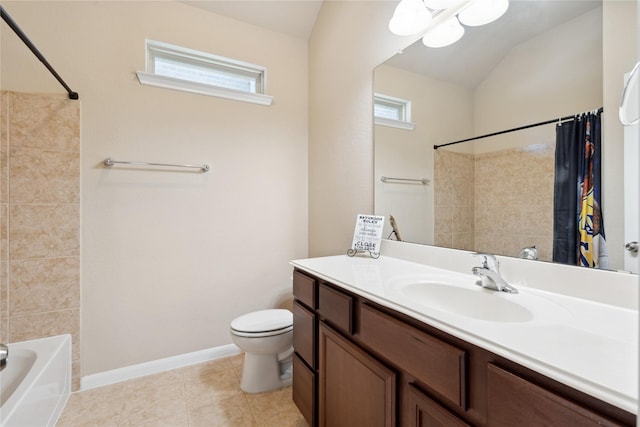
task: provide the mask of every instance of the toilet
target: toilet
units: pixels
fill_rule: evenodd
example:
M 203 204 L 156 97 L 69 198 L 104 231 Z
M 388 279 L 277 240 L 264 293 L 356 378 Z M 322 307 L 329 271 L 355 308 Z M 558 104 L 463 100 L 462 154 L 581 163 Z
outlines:
M 245 354 L 241 385 L 242 390 L 249 393 L 259 393 L 284 387 L 291 384 L 292 362 L 291 357 L 293 353 L 292 339 L 293 333 L 293 315 L 291 311 L 284 309 L 270 309 L 252 312 L 236 318 L 230 323 L 230 332 L 233 341 Z

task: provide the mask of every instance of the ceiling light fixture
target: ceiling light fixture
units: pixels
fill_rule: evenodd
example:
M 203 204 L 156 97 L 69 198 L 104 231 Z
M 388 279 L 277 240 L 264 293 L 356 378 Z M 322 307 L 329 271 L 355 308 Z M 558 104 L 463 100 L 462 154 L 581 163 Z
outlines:
M 424 33 L 423 42 L 428 47 L 443 47 L 454 43 L 464 35 L 464 28 L 461 24 L 468 26 L 478 26 L 487 24 L 496 20 L 504 14 L 508 8 L 509 0 L 469 0 L 465 3 L 458 0 L 401 0 L 395 9 L 394 14 L 389 24 L 389 28 L 392 33 L 403 36 L 413 35 Z M 450 17 L 443 20 L 431 28 L 429 28 L 433 18 L 448 12 Z
M 395 10 L 392 18 L 389 23 L 389 28 L 391 32 L 397 35 L 405 36 L 420 33 L 426 30 L 431 21 L 432 16 L 422 0 L 401 0 Z
M 424 44 L 429 47 L 436 48 L 447 46 L 452 44 L 459 40 L 464 34 L 464 28 L 455 16 L 453 16 L 427 32 L 422 39 L 423 43 Z

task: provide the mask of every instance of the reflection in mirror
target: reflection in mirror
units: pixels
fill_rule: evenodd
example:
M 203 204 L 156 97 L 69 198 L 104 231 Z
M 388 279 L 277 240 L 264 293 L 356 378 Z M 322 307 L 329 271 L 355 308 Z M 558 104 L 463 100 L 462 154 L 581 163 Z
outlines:
M 436 149 L 432 146 L 598 109 L 603 105 L 602 3 L 598 1 L 512 1 L 507 13 L 497 21 L 483 27 L 469 27 L 465 36 L 455 44 L 441 49 L 427 48 L 419 41 L 375 69 L 374 90 L 376 94 L 410 101 L 413 130 L 375 121 L 375 214 L 394 217 L 404 241 L 514 256 L 533 253 L 522 249 L 535 247 L 536 256 L 541 260 L 552 261 L 555 139 L 555 123 Z M 432 180 L 428 185 L 381 182 L 380 176 Z M 389 236 L 392 230 L 387 223 L 384 235 Z M 614 264 L 610 268 L 623 268 Z

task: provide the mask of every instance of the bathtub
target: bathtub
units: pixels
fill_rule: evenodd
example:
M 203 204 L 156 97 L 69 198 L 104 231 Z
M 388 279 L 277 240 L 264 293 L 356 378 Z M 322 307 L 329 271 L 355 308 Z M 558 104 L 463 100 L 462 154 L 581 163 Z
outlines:
M 0 373 L 0 427 L 47 426 L 54 426 L 63 409 L 70 395 L 71 383 L 71 337 L 69 334 L 9 344 L 9 352 L 7 363 Z

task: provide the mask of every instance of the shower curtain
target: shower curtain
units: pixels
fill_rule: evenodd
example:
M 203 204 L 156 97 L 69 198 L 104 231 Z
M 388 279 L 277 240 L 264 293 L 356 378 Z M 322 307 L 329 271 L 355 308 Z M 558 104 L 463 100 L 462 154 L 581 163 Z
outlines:
M 554 204 L 553 261 L 568 264 L 596 268 L 608 268 L 608 258 L 605 239 L 604 224 L 601 207 L 601 111 L 586 113 L 577 116 L 572 120 L 559 124 L 556 128 L 556 139 Z

